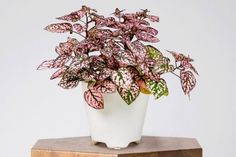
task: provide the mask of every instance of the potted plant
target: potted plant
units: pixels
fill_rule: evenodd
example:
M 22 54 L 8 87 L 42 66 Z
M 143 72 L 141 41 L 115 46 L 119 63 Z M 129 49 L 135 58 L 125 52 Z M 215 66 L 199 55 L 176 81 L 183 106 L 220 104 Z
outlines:
M 144 118 L 149 96 L 149 94 L 153 94 L 155 99 L 168 95 L 167 83 L 163 77 L 165 73 L 171 73 L 180 78 L 180 82 L 184 93 L 188 96 L 197 83 L 194 74 L 198 74 L 196 70 L 191 63 L 193 60 L 188 56 L 172 51 L 166 51 L 173 55 L 174 60 L 174 64 L 171 64 L 171 60 L 150 43 L 157 43 L 159 40 L 156 36 L 159 32 L 154 28 L 150 26 L 150 22 L 159 22 L 159 16 L 150 15 L 147 9 L 139 11 L 135 13 L 127 13 L 117 8 L 111 17 L 105 17 L 97 13 L 97 11 L 86 6 L 82 6 L 80 10 L 76 11 L 64 16 L 56 18 L 65 22 L 50 24 L 44 30 L 57 33 L 67 33 L 74 34 L 75 37 L 68 37 L 67 41 L 60 44 L 54 49 L 59 56 L 55 59 L 45 61 L 39 65 L 38 69 L 58 69 L 51 77 L 51 79 L 60 78 L 59 86 L 65 89 L 76 88 L 81 81 L 84 92 L 84 98 L 87 104 L 87 108 L 91 132 L 91 137 L 94 142 L 105 142 L 109 148 L 120 148 L 127 147 L 130 142 L 136 142 L 140 141 Z

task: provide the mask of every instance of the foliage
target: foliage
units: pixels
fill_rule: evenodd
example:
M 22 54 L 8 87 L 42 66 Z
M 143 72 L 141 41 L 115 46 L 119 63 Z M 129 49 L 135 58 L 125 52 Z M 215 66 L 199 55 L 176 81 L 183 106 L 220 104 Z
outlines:
M 170 64 L 170 59 L 166 57 L 156 48 L 146 43 L 157 43 L 159 40 L 156 36 L 159 32 L 154 28 L 150 26 L 150 22 L 159 22 L 159 16 L 150 15 L 148 10 L 144 10 L 134 13 L 124 13 L 124 10 L 116 9 L 112 17 L 105 17 L 97 13 L 97 11 L 86 6 L 82 6 L 80 10 L 76 11 L 64 16 L 56 18 L 63 21 L 62 23 L 56 23 L 46 26 L 44 30 L 57 33 L 67 33 L 79 35 L 77 38 L 68 37 L 67 41 L 60 44 L 54 49 L 59 56 L 55 59 L 45 61 L 39 65 L 38 69 L 58 69 L 51 77 L 51 79 L 60 78 L 59 86 L 66 89 L 77 87 L 80 81 L 84 81 L 88 83 L 88 90 L 84 93 L 84 97 L 87 103 L 92 107 L 98 109 L 104 109 L 103 94 L 113 93 L 117 90 L 120 95 L 127 104 L 131 104 L 138 96 L 140 92 L 147 94 L 153 94 L 156 99 L 164 95 L 168 96 L 168 90 L 166 82 L 161 76 L 166 73 L 172 73 L 179 77 L 184 93 L 189 95 L 197 83 L 193 73 L 198 74 L 196 70 L 191 63 L 194 60 L 178 52 L 169 51 L 173 56 L 175 60 L 175 65 Z M 180 74 L 175 74 L 177 70 Z M 97 54 L 91 53 L 96 51 Z

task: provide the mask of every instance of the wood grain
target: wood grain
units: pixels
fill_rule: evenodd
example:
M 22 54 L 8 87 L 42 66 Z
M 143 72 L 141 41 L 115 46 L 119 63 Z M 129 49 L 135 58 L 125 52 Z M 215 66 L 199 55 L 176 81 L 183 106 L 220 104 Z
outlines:
M 108 149 L 105 145 L 101 143 L 93 146 L 90 137 L 85 137 L 64 138 L 54 139 L 43 139 L 38 141 L 34 146 L 31 151 L 31 157 L 202 157 L 202 149 L 196 139 L 190 138 L 163 137 L 158 137 L 146 136 L 142 137 L 141 144 L 132 144 L 127 148 L 118 150 L 112 149 Z

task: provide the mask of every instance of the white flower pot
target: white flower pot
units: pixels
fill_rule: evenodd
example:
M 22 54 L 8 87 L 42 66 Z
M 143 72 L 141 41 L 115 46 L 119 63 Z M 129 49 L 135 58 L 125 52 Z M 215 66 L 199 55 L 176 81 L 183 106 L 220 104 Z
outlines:
M 144 94 L 140 93 L 138 97 L 131 105 L 127 105 L 124 101 L 120 96 L 118 92 L 104 95 L 104 109 L 98 110 L 90 107 L 85 101 L 87 114 L 89 122 L 91 139 L 95 143 L 99 142 L 106 143 L 107 147 L 116 149 L 123 148 L 127 147 L 130 143 L 134 142 L 138 143 L 141 139 L 143 125 L 146 111 L 148 103 L 149 96 Z M 85 83 L 83 83 L 83 92 L 88 89 Z

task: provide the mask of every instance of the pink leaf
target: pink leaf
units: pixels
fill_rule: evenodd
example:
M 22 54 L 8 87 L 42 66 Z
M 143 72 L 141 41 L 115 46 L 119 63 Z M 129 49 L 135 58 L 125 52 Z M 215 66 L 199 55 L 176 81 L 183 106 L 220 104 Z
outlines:
M 161 80 L 160 79 L 160 75 L 157 73 L 151 70 L 146 63 L 147 62 L 144 62 L 139 65 L 141 70 L 143 74 L 152 80 L 157 81 Z
M 130 21 L 131 21 L 137 18 L 137 15 L 133 13 L 124 13 L 126 14 L 122 14 L 122 16 L 125 20 Z
M 103 54 L 103 55 L 107 57 L 111 57 L 113 53 L 117 53 L 122 49 L 116 44 L 114 44 L 116 43 L 112 41 L 108 41 L 108 42 L 104 44 L 104 48 L 99 51 Z
M 63 67 L 61 68 L 54 73 L 53 74 L 50 79 L 52 80 L 53 79 L 57 78 L 62 77 L 67 68 L 68 67 Z
M 103 40 L 110 39 L 112 36 L 112 31 L 108 29 L 99 29 L 101 30 L 98 29 L 95 34 L 95 37 L 101 40 Z
M 108 27 L 116 27 L 117 26 L 117 22 L 116 22 L 115 18 L 111 17 L 107 17 L 106 19 L 105 17 L 105 25 Z
M 71 32 L 72 30 L 72 25 L 69 23 L 57 23 L 55 24 L 51 24 L 45 27 L 44 29 L 48 31 L 56 33 L 60 33 Z
M 38 66 L 37 70 L 41 70 L 54 68 L 53 67 L 54 60 L 47 60 L 49 61 L 45 61 Z
M 156 35 L 158 34 L 158 30 L 155 29 L 151 27 L 141 26 L 143 25 L 137 25 L 136 27 L 140 30 L 137 32 L 141 32 L 140 31 L 148 33 L 155 36 Z
M 95 13 L 91 13 L 90 16 L 91 14 L 91 21 L 94 21 L 96 26 L 104 26 L 106 21 L 104 17 L 104 16 L 99 15 Z
M 63 75 L 63 76 L 59 83 L 58 84 L 59 86 L 65 89 L 69 89 L 74 88 L 79 84 L 80 78 L 79 78 L 77 73 L 74 71 L 66 71 Z
M 95 77 L 93 71 L 83 70 L 80 72 L 79 71 L 79 75 L 78 73 L 80 79 L 87 82 L 96 80 L 93 78 Z
M 133 78 L 135 78 L 138 74 L 139 76 L 139 72 L 136 67 L 130 66 L 127 67 L 127 68 L 130 73 L 132 77 Z
M 70 58 L 67 56 L 63 55 L 56 58 L 56 59 L 45 61 L 39 65 L 39 68 L 38 66 L 37 70 L 48 69 L 55 68 L 59 68 L 64 66 L 66 62 L 68 62 Z
M 106 68 L 102 69 L 102 71 L 97 75 L 97 79 L 100 81 L 102 81 L 107 78 L 111 76 L 112 72 L 112 70 L 108 68 Z
M 189 57 L 187 57 L 181 53 L 179 53 L 172 51 L 170 51 L 166 50 L 170 53 L 171 53 L 174 58 L 176 62 L 180 62 L 180 67 L 184 69 L 183 70 L 187 69 L 191 69 L 192 71 L 198 75 L 199 75 L 196 69 L 195 68 L 190 62 L 193 62 L 194 60 L 188 56 Z
M 177 62 L 185 60 L 189 62 L 195 61 L 193 59 L 186 56 L 184 54 L 173 51 L 165 50 L 170 53 L 171 53 L 175 60 Z
M 88 105 L 96 109 L 103 109 L 104 107 L 104 101 L 101 93 L 97 91 L 94 89 L 87 89 L 89 90 L 85 91 L 84 96 L 84 98 Z
M 138 38 L 137 39 L 147 42 L 151 42 L 154 43 L 159 42 L 159 39 L 150 34 L 142 32 L 138 32 L 134 35 Z
M 55 51 L 56 51 L 58 55 L 66 55 L 71 56 L 74 49 L 79 43 L 79 41 L 77 39 L 68 37 L 67 41 L 59 44 L 59 46 L 56 46 Z
M 70 69 L 74 69 L 79 70 L 86 67 L 87 68 L 89 68 L 89 65 L 90 61 L 88 59 L 88 55 L 86 54 L 80 54 L 76 56 L 75 56 L 72 61 L 70 65 Z
M 115 54 L 115 56 L 114 56 L 117 61 L 122 65 L 134 65 L 136 64 L 135 59 L 133 55 L 130 51 L 120 51 L 120 52 Z
M 157 35 L 158 34 L 158 30 L 155 29 L 151 27 L 146 27 L 144 30 L 145 32 L 150 34 L 153 35 Z
M 73 25 L 74 29 L 77 33 L 81 33 L 86 31 L 86 27 L 81 25 L 78 23 L 74 24 Z
M 126 41 L 126 44 L 130 50 L 134 54 L 137 59 L 138 57 L 138 61 L 143 61 L 145 59 L 146 55 L 146 50 L 145 46 L 139 41 L 137 40 L 131 43 L 130 41 Z
M 107 67 L 111 69 L 115 69 L 119 68 L 119 63 L 118 62 L 114 57 L 113 55 L 112 57 L 106 58 Z
M 151 15 L 147 15 L 147 18 L 152 22 L 159 22 L 159 17 L 157 16 Z
M 192 91 L 196 84 L 196 80 L 192 72 L 190 71 L 181 71 L 180 74 L 180 76 L 182 88 L 185 94 L 189 95 L 191 91 Z
M 144 20 L 140 20 L 139 23 L 144 25 L 149 26 L 150 24 L 148 21 Z
M 103 94 L 110 94 L 115 92 L 116 90 L 116 86 L 113 82 L 108 80 L 105 80 L 93 88 L 95 89 L 99 92 Z
M 64 66 L 66 62 L 67 63 L 69 60 L 71 58 L 65 55 L 63 55 L 58 57 L 54 60 L 53 67 L 51 68 L 59 68 Z
M 79 20 L 83 17 L 84 17 L 84 16 L 86 12 L 83 10 L 78 10 L 80 11 L 76 11 L 71 13 L 67 15 L 62 16 L 55 19 L 63 20 L 71 22 L 75 22 Z

